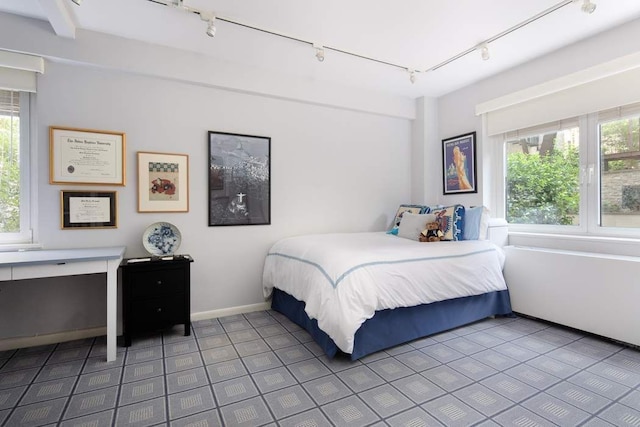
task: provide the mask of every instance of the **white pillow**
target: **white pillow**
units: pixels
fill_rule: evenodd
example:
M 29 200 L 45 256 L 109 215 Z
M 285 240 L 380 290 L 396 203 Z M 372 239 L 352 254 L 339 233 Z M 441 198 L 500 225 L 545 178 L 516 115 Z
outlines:
M 402 217 L 397 236 L 417 241 L 419 240 L 419 235 L 426 227 L 426 223 L 435 221 L 436 219 L 435 214 L 414 214 L 409 212 L 405 212 Z

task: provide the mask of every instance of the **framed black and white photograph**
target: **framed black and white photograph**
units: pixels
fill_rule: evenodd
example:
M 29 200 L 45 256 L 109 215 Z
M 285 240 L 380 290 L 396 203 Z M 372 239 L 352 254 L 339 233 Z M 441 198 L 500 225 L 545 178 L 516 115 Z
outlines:
M 209 199 L 209 226 L 256 225 L 267 225 L 271 223 L 270 212 L 270 151 L 271 137 L 257 136 L 208 131 L 209 159 L 209 183 L 208 187 Z
M 442 140 L 443 166 L 443 192 L 446 196 L 448 194 L 465 193 L 477 193 L 476 154 L 476 132 L 469 133 Z
M 113 191 L 87 191 L 61 190 L 61 229 L 110 228 L 117 228 L 117 192 Z

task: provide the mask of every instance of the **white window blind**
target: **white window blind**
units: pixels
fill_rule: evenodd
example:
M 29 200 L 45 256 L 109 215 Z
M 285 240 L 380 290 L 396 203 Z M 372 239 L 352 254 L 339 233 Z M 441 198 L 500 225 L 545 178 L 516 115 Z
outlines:
M 36 92 L 36 73 L 44 73 L 44 62 L 43 58 L 35 56 L 0 50 L 0 89 L 28 92 Z
M 632 55 L 589 69 L 513 94 L 483 103 L 476 107 L 476 114 L 486 114 L 486 133 L 491 136 L 505 133 L 519 129 L 523 129 L 613 108 L 618 106 L 640 102 L 640 55 Z

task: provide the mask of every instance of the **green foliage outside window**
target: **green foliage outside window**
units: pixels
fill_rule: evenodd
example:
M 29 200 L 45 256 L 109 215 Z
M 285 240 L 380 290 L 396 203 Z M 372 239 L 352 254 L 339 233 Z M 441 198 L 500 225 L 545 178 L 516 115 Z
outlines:
M 570 145 L 561 150 L 553 148 L 545 156 L 538 153 L 526 154 L 522 152 L 510 153 L 507 158 L 507 219 L 509 223 L 571 225 L 579 210 L 579 155 L 578 148 Z
M 19 152 L 19 120 L 14 117 L 0 116 L 0 232 L 20 232 L 20 185 Z

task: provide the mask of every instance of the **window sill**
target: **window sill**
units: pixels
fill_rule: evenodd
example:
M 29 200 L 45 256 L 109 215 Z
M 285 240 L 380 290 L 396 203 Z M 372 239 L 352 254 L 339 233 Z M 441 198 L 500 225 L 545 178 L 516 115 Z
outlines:
M 509 245 L 524 246 L 573 251 L 600 253 L 613 255 L 636 256 L 640 256 L 640 239 L 636 238 L 613 237 L 609 236 L 578 235 L 550 233 L 535 233 L 531 232 L 509 231 Z
M 14 243 L 8 244 L 10 243 L 4 244 L 0 243 L 0 252 L 11 252 L 29 250 L 33 250 L 42 249 L 42 245 L 38 243 Z

